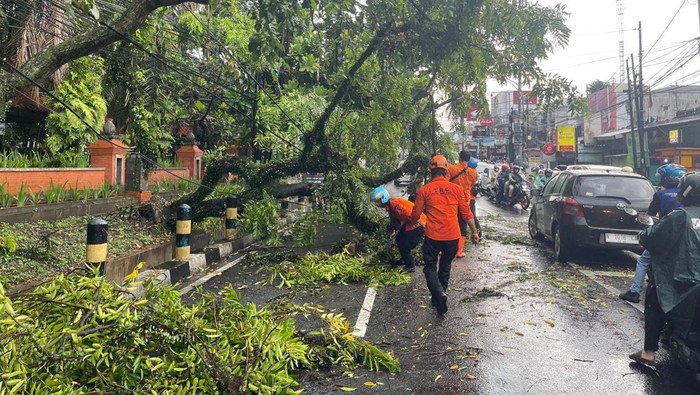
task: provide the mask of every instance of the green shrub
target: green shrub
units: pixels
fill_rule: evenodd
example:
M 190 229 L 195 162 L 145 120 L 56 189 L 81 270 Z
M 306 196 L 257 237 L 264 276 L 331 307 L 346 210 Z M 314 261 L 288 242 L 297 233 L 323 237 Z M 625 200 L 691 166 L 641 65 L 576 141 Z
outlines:
M 269 244 L 274 245 L 279 245 L 282 243 L 280 233 L 281 226 L 278 213 L 279 203 L 275 198 L 265 192 L 262 200 L 252 202 L 245 205 L 243 211 L 238 220 L 238 228 L 244 233 L 252 234 L 257 237 L 266 238 Z
M 67 183 L 61 184 L 54 184 L 53 180 L 51 180 L 49 185 L 44 193 L 47 204 L 58 203 L 65 201 L 66 193 L 65 187 Z
M 15 197 L 16 206 L 19 207 L 24 207 L 26 202 L 28 198 L 27 188 L 27 184 L 23 182 L 16 196 Z
M 0 184 L 0 207 L 9 207 L 10 204 L 12 200 L 12 195 L 6 192 L 6 183 L 4 182 Z

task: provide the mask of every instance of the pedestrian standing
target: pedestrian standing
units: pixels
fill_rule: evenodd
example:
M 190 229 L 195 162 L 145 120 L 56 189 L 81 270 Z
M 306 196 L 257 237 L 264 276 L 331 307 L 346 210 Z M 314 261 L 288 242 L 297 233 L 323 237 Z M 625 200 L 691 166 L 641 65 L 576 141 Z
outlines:
M 472 158 L 469 152 L 463 150 L 459 152 L 459 163 L 448 166 L 447 170 L 449 181 L 460 186 L 464 192 L 466 198 L 469 203 L 473 216 L 474 214 L 475 205 L 472 205 L 472 198 L 475 202 L 475 198 L 472 194 L 472 189 L 477 181 L 478 176 L 475 167 L 470 169 L 469 163 Z M 464 248 L 466 242 L 467 230 L 467 224 L 462 218 L 458 217 L 461 235 L 458 246 L 456 258 L 461 258 L 465 257 Z M 478 223 L 475 216 L 475 224 Z M 477 229 L 480 227 L 477 224 Z
M 432 158 L 429 167 L 431 171 L 431 181 L 419 189 L 411 216 L 412 222 L 418 222 L 421 213 L 425 213 L 427 218 L 422 254 L 425 265 L 423 270 L 431 297 L 431 302 L 441 317 L 447 310 L 447 294 L 452 262 L 456 254 L 459 243 L 460 233 L 458 218 L 458 213 L 471 229 L 473 243 L 478 243 L 479 237 L 470 208 L 462 188 L 446 179 L 448 164 L 446 158 L 441 155 L 437 155 Z
M 401 259 L 397 264 L 392 263 L 392 266 L 403 266 L 403 272 L 412 273 L 415 271 L 415 264 L 411 252 L 420 242 L 423 236 L 423 227 L 426 222 L 426 217 L 423 213 L 419 218 L 417 222 L 412 221 L 410 216 L 413 210 L 414 204 L 406 199 L 396 198 L 391 198 L 387 189 L 382 186 L 373 189 L 370 194 L 370 199 L 377 207 L 384 208 L 389 215 L 390 219 L 389 229 L 390 238 L 394 240 L 399 250 Z

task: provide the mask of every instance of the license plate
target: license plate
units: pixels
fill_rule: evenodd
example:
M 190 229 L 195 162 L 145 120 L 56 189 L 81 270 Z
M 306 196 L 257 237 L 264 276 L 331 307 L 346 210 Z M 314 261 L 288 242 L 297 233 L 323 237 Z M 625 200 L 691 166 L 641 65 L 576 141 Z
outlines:
M 619 234 L 613 233 L 605 233 L 605 243 L 628 244 L 639 244 L 638 235 Z

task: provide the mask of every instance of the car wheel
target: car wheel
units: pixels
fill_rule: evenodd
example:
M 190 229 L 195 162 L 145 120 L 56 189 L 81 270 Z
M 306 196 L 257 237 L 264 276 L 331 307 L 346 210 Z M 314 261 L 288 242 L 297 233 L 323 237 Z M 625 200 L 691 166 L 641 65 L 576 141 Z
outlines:
M 571 251 L 571 246 L 569 241 L 566 237 L 562 235 L 558 226 L 556 226 L 553 233 L 555 257 L 560 262 L 565 262 L 569 258 Z
M 537 240 L 541 240 L 543 239 L 543 235 L 537 230 L 536 224 L 536 220 L 534 211 L 533 210 L 530 214 L 528 221 L 528 231 L 531 238 Z
M 523 195 L 522 200 L 521 198 L 520 204 L 523 210 L 527 210 L 527 209 L 530 205 L 530 200 L 528 196 L 527 195 Z

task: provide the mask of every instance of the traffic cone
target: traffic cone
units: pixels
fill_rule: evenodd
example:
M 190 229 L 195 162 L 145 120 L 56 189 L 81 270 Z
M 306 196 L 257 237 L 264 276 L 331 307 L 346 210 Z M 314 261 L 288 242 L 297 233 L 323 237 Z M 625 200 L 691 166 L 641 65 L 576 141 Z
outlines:
M 466 241 L 466 237 L 460 237 L 458 245 L 458 250 L 456 256 L 458 258 L 466 257 L 465 256 L 463 249 Z

